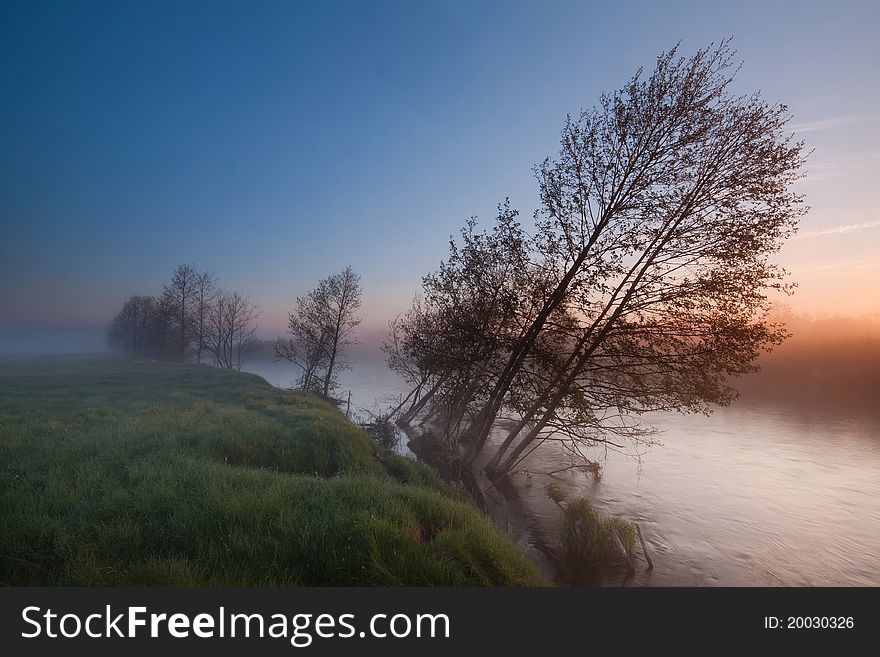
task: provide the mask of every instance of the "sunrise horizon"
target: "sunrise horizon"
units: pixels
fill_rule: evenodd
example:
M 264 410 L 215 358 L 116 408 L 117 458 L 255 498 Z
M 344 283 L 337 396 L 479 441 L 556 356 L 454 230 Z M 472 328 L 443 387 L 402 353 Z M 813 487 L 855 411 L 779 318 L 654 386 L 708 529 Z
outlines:
M 182 9 L 168 22 L 156 8 L 121 6 L 107 13 L 47 12 L 13 3 L 4 8 L 4 73 L 11 100 L 0 109 L 2 212 L 5 230 L 0 271 L 17 284 L 0 290 L 0 332 L 33 328 L 105 326 L 128 296 L 156 294 L 178 263 L 194 263 L 252 298 L 259 308 L 259 333 L 266 337 L 283 332 L 296 299 L 326 275 L 349 264 L 364 277 L 364 334 L 380 332 L 419 292 L 422 277 L 444 260 L 447 243 L 472 215 L 489 227 L 498 203 L 509 197 L 527 228 L 540 199 L 531 168 L 556 152 L 565 116 L 593 106 L 618 78 L 650 63 L 658 52 L 681 41 L 681 52 L 730 37 L 739 69 L 735 91 L 764 88 L 770 101 L 786 103 L 791 117 L 786 129 L 810 151 L 797 189 L 811 208 L 776 258 L 799 287 L 784 301 L 798 314 L 856 316 L 880 315 L 880 235 L 875 180 L 880 162 L 880 119 L 876 86 L 862 84 L 876 58 L 868 6 L 837 13 L 819 3 L 800 6 L 796 13 L 747 3 L 734 10 L 692 6 L 680 22 L 640 7 L 638 47 L 596 59 L 609 44 L 543 36 L 574 34 L 587 9 L 574 3 L 561 13 L 541 13 L 535 4 L 519 3 L 500 13 L 495 5 L 420 9 L 389 4 L 370 17 L 358 8 L 340 17 L 313 7 L 271 6 L 280 18 L 271 29 L 265 21 L 271 5 L 245 17 L 233 2 L 211 14 L 195 42 L 186 40 L 200 12 Z M 394 27 L 405 22 L 435 26 L 430 38 L 416 41 Z M 513 34 L 532 34 L 531 42 L 501 40 L 484 25 L 498 20 Z M 632 6 L 601 9 L 605 21 L 626 21 Z M 323 30 L 350 41 L 349 50 L 329 49 Z M 305 31 L 294 46 L 280 26 Z M 469 50 L 465 68 L 453 40 Z M 228 43 L 216 60 L 204 55 Z M 246 45 L 259 33 L 261 48 Z M 7 337 L 0 351 L 15 350 Z M 753 29 L 759 11 L 762 28 Z

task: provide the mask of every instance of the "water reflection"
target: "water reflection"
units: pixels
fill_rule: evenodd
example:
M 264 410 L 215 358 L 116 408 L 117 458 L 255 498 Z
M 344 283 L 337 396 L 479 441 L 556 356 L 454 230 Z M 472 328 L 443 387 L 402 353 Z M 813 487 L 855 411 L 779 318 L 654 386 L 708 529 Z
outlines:
M 657 565 L 653 574 L 636 576 L 635 584 L 670 585 L 878 585 L 880 576 L 880 424 L 876 420 L 835 418 L 820 414 L 812 416 L 764 407 L 735 407 L 721 410 L 711 417 L 666 415 L 651 419 L 663 432 L 663 447 L 653 447 L 639 465 L 617 453 L 607 453 L 599 480 L 574 471 L 559 478 L 570 494 L 587 496 L 600 510 L 640 522 Z M 557 510 L 545 500 L 542 488 L 547 477 L 521 475 L 522 493 L 536 523 L 552 535 L 556 530 Z M 567 458 L 552 447 L 530 457 L 524 468 L 541 472 Z
M 549 481 L 556 481 L 571 494 L 586 496 L 602 511 L 640 522 L 656 566 L 650 575 L 641 570 L 630 583 L 637 585 L 880 585 L 880 419 L 801 409 L 745 404 L 717 411 L 713 416 L 656 415 L 650 420 L 661 429 L 661 445 L 648 449 L 640 463 L 615 452 L 594 454 L 604 464 L 600 478 L 572 470 L 552 478 L 538 473 L 556 470 L 568 464 L 570 459 L 559 447 L 549 443 L 532 454 L 521 467 L 526 471 L 513 476 L 524 505 L 520 539 L 527 544 L 557 534 L 558 509 L 547 499 L 542 487 Z M 396 399 L 403 390 L 402 383 L 378 362 L 360 364 L 342 378 L 343 389 L 351 389 L 355 405 L 368 407 Z M 288 367 L 267 363 L 249 368 L 276 385 L 288 385 L 296 374 Z

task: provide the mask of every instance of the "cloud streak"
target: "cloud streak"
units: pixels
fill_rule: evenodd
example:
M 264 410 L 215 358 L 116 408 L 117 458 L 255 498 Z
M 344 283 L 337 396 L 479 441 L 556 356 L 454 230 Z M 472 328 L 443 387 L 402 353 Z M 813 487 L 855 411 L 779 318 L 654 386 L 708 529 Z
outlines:
M 826 229 L 813 230 L 798 234 L 794 239 L 797 240 L 808 239 L 825 236 L 847 234 L 880 227 L 880 221 L 874 221 L 870 222 L 864 222 L 838 226 L 833 227 Z
M 792 131 L 800 133 L 813 132 L 834 129 L 840 127 L 873 119 L 874 115 L 847 115 L 831 118 L 792 124 L 789 127 Z

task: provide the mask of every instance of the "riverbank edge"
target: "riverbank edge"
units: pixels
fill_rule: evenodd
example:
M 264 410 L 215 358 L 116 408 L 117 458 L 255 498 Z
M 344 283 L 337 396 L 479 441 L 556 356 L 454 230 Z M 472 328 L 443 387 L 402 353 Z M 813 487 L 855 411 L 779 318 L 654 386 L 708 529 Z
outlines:
M 529 558 L 542 576 L 554 583 L 564 585 L 568 584 L 560 553 L 559 538 L 547 534 L 534 523 L 530 521 L 516 484 L 506 476 L 492 482 L 482 473 L 453 459 L 429 431 L 418 431 L 409 426 L 402 429 L 407 439 L 407 446 L 416 457 L 434 469 L 446 483 L 463 491 L 475 505 L 485 513 L 497 528 L 509 536 Z
M 446 493 L 435 473 L 436 485 L 425 485 L 423 467 L 378 448 L 334 407 L 302 394 L 279 391 L 259 376 L 196 366 L 107 358 L 55 358 L 36 361 L 27 357 L 4 362 L 0 372 L 0 412 L 6 468 L 0 479 L 4 494 L 4 520 L 19 530 L 6 533 L 0 543 L 0 562 L 17 568 L 0 573 L 0 582 L 27 585 L 213 585 L 257 581 L 264 585 L 476 585 L 483 583 L 504 586 L 539 586 L 546 583 L 516 547 L 469 503 Z M 227 555 L 229 580 L 208 548 L 217 543 L 217 553 L 233 539 L 254 539 L 254 551 L 271 552 L 274 544 L 297 551 L 296 535 L 325 535 L 331 543 L 340 543 L 338 554 L 356 553 L 351 566 L 367 580 L 321 580 L 271 575 L 284 569 L 283 559 L 261 559 L 250 564 L 270 569 L 253 575 Z M 463 563 L 452 575 L 431 579 L 427 567 L 407 584 L 397 567 L 402 547 L 438 545 L 414 556 L 411 571 L 425 560 L 446 569 L 449 559 L 442 557 L 445 523 L 452 529 L 448 541 L 461 536 L 466 548 L 458 552 L 466 562 L 473 545 L 474 568 L 486 567 L 465 580 L 469 564 Z M 361 573 L 356 545 L 371 547 L 380 582 Z M 85 542 L 85 537 L 129 528 L 126 540 Z M 33 493 L 46 479 L 58 494 L 42 495 L 36 503 Z M 254 517 L 271 518 L 274 539 L 260 529 Z M 428 529 L 414 535 L 407 509 Z M 358 534 L 342 517 L 364 520 Z M 300 502 L 300 518 L 287 506 L 291 500 Z M 311 513 L 332 506 L 348 513 Z M 155 498 L 165 506 L 136 507 Z M 329 559 L 315 559 L 316 567 L 328 567 Z M 149 546 L 172 546 L 160 554 Z M 380 539 L 389 535 L 388 550 Z M 81 518 L 84 509 L 95 517 Z M 38 544 L 33 536 L 49 537 Z M 134 496 L 131 481 L 140 486 Z

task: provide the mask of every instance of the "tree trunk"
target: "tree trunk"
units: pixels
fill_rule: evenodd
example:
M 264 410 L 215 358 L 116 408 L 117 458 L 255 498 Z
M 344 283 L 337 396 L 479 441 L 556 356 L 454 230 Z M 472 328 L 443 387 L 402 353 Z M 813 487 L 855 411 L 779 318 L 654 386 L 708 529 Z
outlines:
M 418 400 L 418 394 L 425 381 L 423 380 L 415 387 L 411 390 L 408 394 L 394 409 L 389 412 L 389 418 L 394 417 L 403 407 L 415 394 L 415 399 Z
M 502 473 L 509 472 L 515 465 L 519 456 L 547 424 L 565 397 L 568 390 L 580 374 L 592 355 L 611 331 L 616 321 L 620 318 L 646 272 L 680 222 L 680 218 L 671 220 L 667 223 L 665 236 L 663 231 L 659 232 L 652 243 L 648 246 L 617 287 L 601 313 L 581 338 L 567 361 L 563 372 L 570 368 L 570 372 L 559 384 L 541 419 L 517 445 L 498 470 Z M 604 322 L 602 329 L 594 335 L 595 328 L 616 303 L 616 308 Z M 558 375 L 547 389 L 548 395 L 559 380 Z M 594 336 L 590 345 L 585 351 L 581 350 L 590 336 Z M 628 288 L 618 303 L 617 297 L 624 287 Z M 634 278 L 627 284 L 633 274 Z M 572 367 L 569 366 L 576 357 Z
M 407 412 L 396 421 L 399 426 L 408 426 L 416 415 L 423 409 L 445 381 L 448 379 L 448 374 L 440 377 L 434 385 L 423 397 L 413 404 Z
M 343 319 L 347 303 L 344 294 L 342 299 L 340 299 L 334 330 L 331 352 L 323 387 L 323 396 L 325 399 L 329 398 L 329 390 L 332 379 L 332 373 L 334 368 L 337 355 Z
M 617 209 L 612 207 L 596 225 L 587 243 L 581 250 L 542 308 L 512 352 L 505 367 L 488 400 L 476 417 L 474 429 L 470 438 L 471 443 L 469 452 L 465 459 L 466 463 L 472 463 L 482 450 L 512 382 L 538 338 L 551 314 L 561 304 L 570 285 L 605 226 Z

